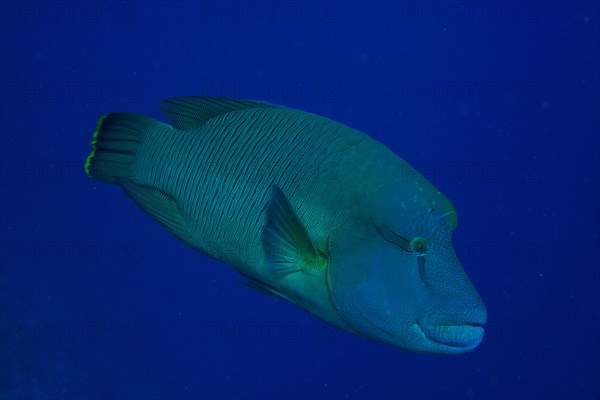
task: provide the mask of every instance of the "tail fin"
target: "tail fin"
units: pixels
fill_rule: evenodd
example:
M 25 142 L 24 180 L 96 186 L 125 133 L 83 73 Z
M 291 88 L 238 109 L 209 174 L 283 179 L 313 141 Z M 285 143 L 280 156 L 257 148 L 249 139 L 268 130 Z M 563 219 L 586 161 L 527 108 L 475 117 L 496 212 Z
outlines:
M 85 164 L 85 171 L 91 177 L 103 181 L 115 183 L 121 178 L 128 178 L 132 176 L 131 167 L 137 151 L 141 130 L 157 121 L 134 113 L 122 112 L 106 113 L 100 118 L 92 139 L 92 150 Z

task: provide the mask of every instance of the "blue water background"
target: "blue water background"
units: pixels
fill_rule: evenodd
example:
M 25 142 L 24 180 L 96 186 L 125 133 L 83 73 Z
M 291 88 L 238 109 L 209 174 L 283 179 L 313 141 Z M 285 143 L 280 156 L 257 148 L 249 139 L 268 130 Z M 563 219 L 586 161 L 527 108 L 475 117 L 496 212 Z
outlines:
M 0 398 L 55 399 L 344 398 L 348 399 L 399 398 L 600 398 L 599 323 L 599 151 L 599 7 L 597 1 L 497 2 L 275 2 L 1 2 L 0 7 L 0 267 Z M 108 111 L 132 111 L 162 119 L 156 102 L 170 96 L 208 95 L 257 98 L 321 114 L 366 132 L 418 168 L 455 205 L 460 219 L 453 238 L 463 265 L 488 307 L 489 319 L 485 340 L 474 352 L 458 356 L 432 356 L 407 352 L 334 329 L 292 305 L 246 289 L 235 271 L 184 246 L 138 209 L 118 187 L 88 179 L 82 171 L 97 118 Z

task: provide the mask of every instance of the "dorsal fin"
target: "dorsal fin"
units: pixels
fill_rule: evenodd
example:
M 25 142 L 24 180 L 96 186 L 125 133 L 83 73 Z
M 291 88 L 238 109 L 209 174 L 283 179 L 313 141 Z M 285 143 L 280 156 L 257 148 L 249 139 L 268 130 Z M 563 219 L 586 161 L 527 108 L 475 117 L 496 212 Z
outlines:
M 166 99 L 160 102 L 159 106 L 161 110 L 174 127 L 180 130 L 186 130 L 197 129 L 210 119 L 234 111 L 243 109 L 262 108 L 276 108 L 277 106 L 269 103 L 251 100 L 240 100 L 217 97 L 191 97 L 179 97 Z

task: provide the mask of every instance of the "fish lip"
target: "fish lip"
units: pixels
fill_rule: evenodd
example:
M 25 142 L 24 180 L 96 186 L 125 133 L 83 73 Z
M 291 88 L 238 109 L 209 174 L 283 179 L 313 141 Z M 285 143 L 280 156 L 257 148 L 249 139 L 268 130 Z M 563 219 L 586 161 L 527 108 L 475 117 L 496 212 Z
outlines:
M 466 351 L 473 349 L 481 343 L 484 333 L 483 323 L 475 322 L 463 322 L 456 324 L 429 324 L 426 317 L 417 321 L 416 325 L 427 339 L 435 343 Z
M 457 324 L 449 324 L 441 325 L 427 324 L 429 315 L 410 324 L 409 330 L 416 334 L 420 335 L 425 340 L 436 345 L 436 351 L 417 349 L 412 349 L 413 351 L 429 353 L 431 352 L 445 354 L 462 354 L 470 351 L 476 348 L 481 342 L 483 338 L 483 323 L 475 322 L 472 323 L 468 322 Z M 458 342 L 449 340 L 439 333 L 447 330 L 459 330 L 462 328 L 469 329 L 473 329 L 471 337 L 475 337 L 475 340 Z M 358 309 L 360 314 L 364 319 L 381 333 L 385 335 L 388 340 L 382 340 L 394 345 L 397 333 L 389 330 L 372 321 L 359 307 Z M 360 335 L 362 334 L 353 328 L 352 331 Z

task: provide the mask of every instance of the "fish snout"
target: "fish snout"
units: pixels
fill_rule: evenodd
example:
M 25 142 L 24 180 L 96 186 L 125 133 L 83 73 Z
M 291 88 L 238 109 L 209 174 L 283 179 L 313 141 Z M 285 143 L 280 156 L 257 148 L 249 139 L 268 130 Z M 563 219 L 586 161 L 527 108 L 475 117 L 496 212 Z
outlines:
M 484 335 L 484 330 L 483 326 L 487 320 L 487 312 L 482 302 L 480 304 L 470 305 L 462 308 L 460 312 L 455 312 L 447 310 L 441 310 L 428 313 L 417 321 L 419 327 L 426 338 L 438 344 L 454 348 L 458 351 L 468 351 L 474 348 L 480 344 Z

